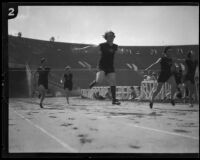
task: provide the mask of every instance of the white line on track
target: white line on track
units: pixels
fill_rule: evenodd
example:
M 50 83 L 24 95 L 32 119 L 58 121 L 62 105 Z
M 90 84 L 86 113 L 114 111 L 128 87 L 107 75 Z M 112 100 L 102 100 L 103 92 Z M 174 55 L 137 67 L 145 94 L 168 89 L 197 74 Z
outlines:
M 58 138 L 51 134 L 47 131 L 41 127 L 36 124 L 35 124 L 31 121 L 26 118 L 22 115 L 20 114 L 16 111 L 14 111 L 14 113 L 21 117 L 21 118 L 25 120 L 36 128 L 38 129 L 47 135 L 52 138 L 65 148 L 71 152 L 76 152 L 77 154 L 78 151 L 67 144 L 65 143 L 61 141 L 63 140 L 58 139 Z
M 186 135 L 178 134 L 176 133 L 163 130 L 156 129 L 148 127 L 135 125 L 130 123 L 127 123 L 119 122 L 124 125 L 128 125 L 130 126 L 139 128 L 147 130 L 152 131 L 158 132 L 171 135 L 178 136 L 182 137 L 187 138 L 198 140 L 200 139 L 197 137 L 190 136 Z M 94 117 L 98 119 L 104 119 L 108 117 L 106 116 L 97 116 L 99 117 Z M 126 117 L 128 116 L 111 116 L 113 118 Z M 87 115 L 89 117 L 93 117 L 88 115 Z
M 198 137 L 194 137 L 186 135 L 178 134 L 173 132 L 163 131 L 165 130 L 160 130 L 152 128 L 141 126 L 135 125 L 128 123 L 130 124 L 126 124 L 128 125 L 143 129 L 150 130 L 150 131 L 154 131 L 166 134 L 178 136 L 182 137 L 187 138 L 198 140 L 200 139 Z

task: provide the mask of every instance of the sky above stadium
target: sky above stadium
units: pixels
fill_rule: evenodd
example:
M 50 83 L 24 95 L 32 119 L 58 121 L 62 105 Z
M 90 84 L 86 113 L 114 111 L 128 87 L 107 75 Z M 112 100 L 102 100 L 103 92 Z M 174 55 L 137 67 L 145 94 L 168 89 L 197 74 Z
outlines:
M 8 20 L 8 33 L 16 36 L 18 32 L 22 32 L 22 36 L 24 37 L 43 40 L 48 40 L 53 36 L 55 37 L 55 41 L 60 42 L 94 44 L 98 44 L 104 42 L 102 36 L 106 31 L 111 30 L 115 32 L 116 36 L 114 43 L 125 46 L 140 46 L 145 45 L 149 46 L 172 45 L 176 45 L 199 44 L 199 6 L 19 6 L 18 11 L 18 16 L 14 19 Z

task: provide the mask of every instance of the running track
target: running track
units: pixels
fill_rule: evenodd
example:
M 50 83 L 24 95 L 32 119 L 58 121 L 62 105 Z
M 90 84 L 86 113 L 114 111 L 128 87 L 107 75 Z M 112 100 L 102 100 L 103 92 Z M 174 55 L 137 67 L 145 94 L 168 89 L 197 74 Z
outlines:
M 57 98 L 48 98 L 44 100 L 45 108 L 41 109 L 38 104 L 39 100 L 35 98 L 17 98 L 9 99 L 9 153 L 62 153 L 199 153 L 199 104 L 196 104 L 193 108 L 189 108 L 187 104 L 178 104 L 174 107 L 167 103 L 155 103 L 153 110 L 149 109 L 148 103 L 144 102 L 124 102 L 119 106 L 111 105 L 111 101 L 103 101 L 89 100 L 77 98 L 70 98 L 70 105 L 66 105 L 66 100 L 62 97 Z

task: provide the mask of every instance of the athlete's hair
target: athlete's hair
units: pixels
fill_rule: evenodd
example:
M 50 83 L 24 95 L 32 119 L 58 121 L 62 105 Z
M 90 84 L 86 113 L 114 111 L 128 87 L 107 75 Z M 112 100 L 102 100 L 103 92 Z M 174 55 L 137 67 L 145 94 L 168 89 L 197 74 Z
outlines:
M 45 58 L 41 58 L 40 62 L 41 62 L 42 65 L 46 60 Z
M 167 53 L 168 50 L 172 49 L 172 47 L 168 46 L 164 48 L 164 53 L 163 51 L 164 54 Z
M 103 38 L 107 40 L 108 33 L 109 34 L 113 34 L 114 38 L 115 37 L 115 33 L 112 31 L 108 31 L 104 33 L 106 34 L 103 35 Z

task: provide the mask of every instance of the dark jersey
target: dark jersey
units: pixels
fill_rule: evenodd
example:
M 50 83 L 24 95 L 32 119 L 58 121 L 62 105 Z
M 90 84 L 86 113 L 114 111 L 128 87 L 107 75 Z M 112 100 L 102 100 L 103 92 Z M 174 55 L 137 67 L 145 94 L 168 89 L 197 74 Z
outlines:
M 194 77 L 196 69 L 198 63 L 196 59 L 195 61 L 190 60 L 186 59 L 188 60 L 185 60 L 185 63 L 187 66 L 188 71 L 187 69 L 187 75 L 190 75 Z
M 161 70 L 158 78 L 158 82 L 162 82 L 163 83 L 167 81 L 172 75 L 171 69 L 172 65 L 172 60 L 171 58 L 163 57 L 162 57 L 160 62 L 161 66 Z
M 39 75 L 38 81 L 38 85 L 44 85 L 45 88 L 48 89 L 48 75 L 50 71 L 50 68 L 48 67 L 43 67 L 45 68 L 39 67 L 37 70 L 37 71 Z
M 73 78 L 72 73 L 68 73 L 70 74 L 64 74 L 64 83 L 71 83 L 72 81 L 72 76 Z
M 117 50 L 118 46 L 119 45 L 114 44 L 111 46 L 107 43 L 102 43 L 98 46 L 100 46 L 101 54 L 100 60 L 99 63 L 99 68 L 102 69 L 107 69 L 114 68 L 114 55 Z
M 171 58 L 163 57 L 162 57 L 160 62 L 161 66 L 161 72 L 164 71 L 162 72 L 167 72 L 171 73 L 172 61 L 172 59 Z
M 174 72 L 175 79 L 176 81 L 177 86 L 178 85 L 182 83 L 183 74 L 181 69 L 177 70 L 179 71 Z
M 70 90 L 72 90 L 73 85 L 72 80 L 73 76 L 72 73 L 68 73 L 70 74 L 64 74 L 64 89 L 67 88 Z
M 196 60 L 194 61 L 190 60 L 185 60 L 185 64 L 187 65 L 187 69 L 188 69 L 186 74 L 185 77 L 185 81 L 191 81 L 193 85 L 195 83 L 194 79 L 196 68 L 198 64 L 198 61 Z

